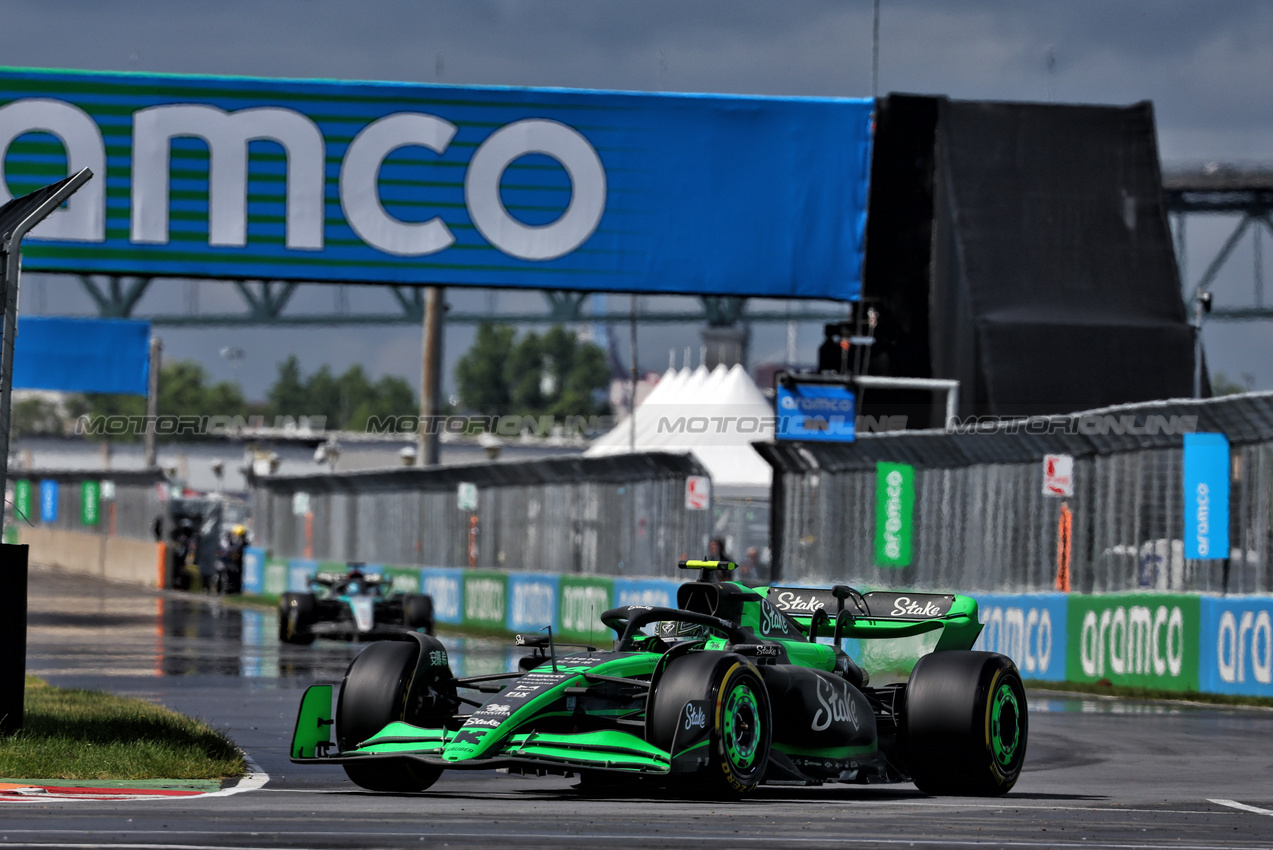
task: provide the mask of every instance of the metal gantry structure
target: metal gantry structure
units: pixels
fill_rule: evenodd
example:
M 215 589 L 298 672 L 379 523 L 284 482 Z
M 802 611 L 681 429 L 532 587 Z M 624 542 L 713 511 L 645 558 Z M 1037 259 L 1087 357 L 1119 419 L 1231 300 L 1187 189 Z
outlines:
M 227 281 L 243 301 L 244 311 L 212 313 L 189 309 L 183 313 L 145 314 L 137 306 L 157 278 L 132 276 L 78 275 L 73 277 L 94 302 L 99 318 L 142 318 L 157 326 L 178 327 L 207 326 L 420 325 L 425 313 L 424 288 L 404 285 L 337 284 L 241 279 Z M 701 309 L 660 310 L 639 306 L 635 316 L 641 324 L 695 323 L 715 327 L 730 327 L 742 322 L 835 321 L 843 318 L 843 309 L 801 303 L 788 309 L 748 310 L 748 299 L 740 296 L 700 296 Z M 497 311 L 491 298 L 485 310 L 447 310 L 447 324 L 478 324 L 484 322 L 559 324 L 626 323 L 633 317 L 630 309 L 588 310 L 590 293 L 565 290 L 541 290 L 545 310 Z M 377 288 L 391 293 L 397 309 L 390 312 L 351 311 L 348 307 L 347 291 L 351 286 L 358 289 Z M 319 287 L 334 291 L 334 308 L 329 312 L 287 310 L 300 290 Z
M 1273 318 L 1273 304 L 1265 303 L 1262 232 L 1273 234 L 1273 167 L 1209 164 L 1205 166 L 1165 170 L 1163 178 L 1163 193 L 1168 213 L 1174 220 L 1176 251 L 1181 274 L 1182 295 L 1188 305 L 1193 304 L 1200 293 L 1209 292 L 1224 267 L 1233 261 L 1236 247 L 1250 234 L 1253 260 L 1250 304 L 1217 304 L 1211 310 L 1208 320 L 1235 321 L 1264 320 Z M 1186 245 L 1186 222 L 1192 217 L 1222 215 L 1237 217 L 1234 227 L 1196 281 L 1189 278 Z
M 1216 304 L 1208 320 L 1239 321 L 1273 319 L 1273 304 L 1265 301 L 1261 230 L 1273 235 L 1273 168 L 1212 165 L 1164 170 L 1163 193 L 1167 210 L 1172 219 L 1184 301 L 1192 305 L 1198 293 L 1209 291 L 1223 268 L 1234 260 L 1235 250 L 1249 235 L 1254 257 L 1250 303 Z M 336 284 L 257 279 L 226 280 L 241 299 L 244 310 L 231 312 L 198 311 L 194 288 L 185 312 L 147 314 L 138 305 L 158 278 L 130 275 L 75 275 L 75 279 L 95 305 L 100 318 L 144 318 L 156 326 L 179 327 L 252 326 L 421 325 L 425 311 L 424 289 L 405 285 Z M 649 296 L 640 298 L 635 318 L 642 324 L 697 324 L 709 327 L 732 327 L 742 323 L 768 323 L 841 320 L 844 312 L 832 306 L 802 303 L 783 309 L 748 309 L 748 298 L 737 296 L 698 296 L 699 309 L 651 309 L 644 305 Z M 589 292 L 542 289 L 543 310 L 496 310 L 493 289 L 484 310 L 446 310 L 447 324 L 478 324 L 484 322 L 558 324 L 627 324 L 632 318 L 631 309 L 591 309 Z M 1196 279 L 1190 278 L 1186 245 L 1187 223 L 1193 216 L 1236 215 L 1236 222 L 1226 241 Z M 349 288 L 385 290 L 392 296 L 393 310 L 379 312 L 350 310 L 347 292 Z M 330 311 L 296 310 L 297 293 L 321 287 L 334 292 Z

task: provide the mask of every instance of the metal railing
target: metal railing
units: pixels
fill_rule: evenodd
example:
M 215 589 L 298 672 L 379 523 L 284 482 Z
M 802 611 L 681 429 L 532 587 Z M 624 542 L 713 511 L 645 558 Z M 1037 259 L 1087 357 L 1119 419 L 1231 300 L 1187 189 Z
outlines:
M 166 516 L 168 508 L 156 485 L 168 483 L 160 470 L 18 470 L 11 475 L 13 487 L 6 499 L 5 524 L 21 527 L 39 526 L 53 529 L 110 535 L 141 540 L 153 540 L 154 519 Z M 56 519 L 47 520 L 41 504 L 41 486 L 43 482 L 54 482 L 57 488 Z M 86 523 L 85 518 L 92 519 L 92 511 L 85 513 L 82 492 L 83 484 L 88 481 L 97 482 L 99 497 L 95 524 Z M 15 516 L 14 493 L 19 481 L 30 482 L 30 517 Z M 109 482 L 113 487 L 113 495 L 102 493 L 102 482 Z
M 864 436 L 853 444 L 772 443 L 755 445 L 774 468 L 773 520 L 774 576 L 785 582 L 845 582 L 867 586 L 1020 592 L 1053 590 L 1056 586 L 1062 505 L 1069 511 L 1069 588 L 1081 592 L 1113 592 L 1140 589 L 1195 592 L 1273 593 L 1273 392 L 1205 400 L 1134 405 L 1050 419 L 1048 429 L 1030 429 L 1003 423 L 991 429 Z M 1231 447 L 1230 550 L 1228 559 L 1198 560 L 1184 558 L 1183 429 L 1227 434 Z M 914 466 L 913 557 L 909 566 L 894 569 L 875 565 L 877 462 L 905 463 Z M 1048 453 L 1074 456 L 1074 496 L 1064 499 L 1043 494 L 1043 458 Z M 1142 428 L 1149 416 L 1174 427 Z
M 252 496 L 252 511 L 257 538 L 275 557 L 425 566 L 460 566 L 582 574 L 650 576 L 674 575 L 678 559 L 705 555 L 712 524 L 711 511 L 686 509 L 686 477 L 707 474 L 691 456 L 654 453 L 592 458 L 571 457 L 519 463 L 514 462 L 256 479 Z

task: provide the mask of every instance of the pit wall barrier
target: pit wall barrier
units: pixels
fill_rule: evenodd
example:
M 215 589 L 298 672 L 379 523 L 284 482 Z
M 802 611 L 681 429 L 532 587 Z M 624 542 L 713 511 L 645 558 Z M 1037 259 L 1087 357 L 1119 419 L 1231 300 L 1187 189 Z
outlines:
M 31 546 L 31 563 L 54 567 L 68 572 L 141 585 L 153 588 L 158 586 L 158 572 L 156 568 L 157 551 L 160 544 L 150 541 L 103 534 L 95 531 L 73 531 L 38 525 L 21 527 L 10 527 L 8 532 L 14 541 Z
M 1180 692 L 1190 691 L 1273 698 L 1273 596 L 1231 597 L 1144 593 L 1093 595 L 1054 593 L 1014 594 L 974 593 L 983 629 L 974 649 L 1000 652 L 1014 659 L 1026 680 L 1110 684 Z M 614 635 L 599 623 L 599 614 L 611 607 L 634 605 L 674 607 L 679 580 L 569 575 L 436 567 L 419 568 L 369 564 L 363 570 L 392 577 L 394 589 L 432 595 L 437 622 L 492 633 L 532 633 L 552 623 L 555 638 L 605 646 Z M 304 590 L 307 576 L 316 569 L 344 570 L 345 565 L 301 559 L 286 561 L 269 558 L 261 549 L 250 549 L 245 557 L 244 591 L 275 594 L 288 590 Z

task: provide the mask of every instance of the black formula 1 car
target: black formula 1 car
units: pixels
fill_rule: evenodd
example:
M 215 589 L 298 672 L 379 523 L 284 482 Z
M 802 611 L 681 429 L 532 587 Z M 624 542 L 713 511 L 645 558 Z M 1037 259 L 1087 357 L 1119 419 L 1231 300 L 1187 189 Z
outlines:
M 433 603 L 430 595 L 393 592 L 380 575 L 352 570 L 348 573 L 319 572 L 311 576 L 309 582 L 310 591 L 284 593 L 280 598 L 278 613 L 278 636 L 281 641 L 296 644 L 310 644 L 319 636 L 355 640 L 376 640 L 407 632 L 422 632 L 431 636 L 434 631 Z
M 505 768 L 519 773 L 580 775 L 584 785 L 624 776 L 729 798 L 766 783 L 911 781 L 930 794 L 997 795 L 1011 790 L 1023 767 L 1027 738 L 1027 705 L 1021 678 L 1012 660 L 1000 654 L 968 651 L 980 632 L 974 599 L 953 595 L 775 587 L 755 589 L 716 577 L 732 563 L 694 560 L 681 565 L 703 571 L 678 589 L 677 609 L 637 606 L 609 609 L 600 619 L 618 635 L 611 650 L 555 644 L 550 634 L 517 638 L 530 652 L 515 672 L 456 679 L 442 643 L 422 634 L 370 645 L 348 667 L 333 711 L 334 685 L 312 685 L 303 697 L 289 755 L 298 764 L 340 763 L 354 783 L 377 792 L 426 790 L 447 769 Z M 840 638 L 882 639 L 912 636 L 940 629 L 934 650 L 919 659 L 905 682 L 873 687 L 866 672 L 840 648 Z

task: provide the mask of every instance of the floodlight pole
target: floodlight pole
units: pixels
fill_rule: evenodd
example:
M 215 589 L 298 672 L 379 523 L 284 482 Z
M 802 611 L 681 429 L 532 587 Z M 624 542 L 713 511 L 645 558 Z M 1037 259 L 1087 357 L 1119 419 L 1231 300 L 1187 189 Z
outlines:
M 4 493 L 7 484 L 11 398 L 19 284 L 21 242 L 29 232 L 91 178 L 93 172 L 85 168 L 77 173 L 22 197 L 11 200 L 0 208 L 0 303 L 3 309 L 3 336 L 0 342 L 0 494 Z M 0 653 L 0 734 L 8 734 L 21 729 L 24 718 L 27 605 L 28 546 L 0 544 Z

